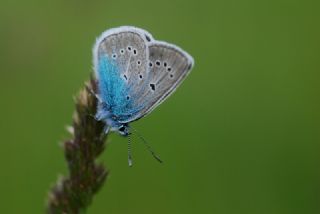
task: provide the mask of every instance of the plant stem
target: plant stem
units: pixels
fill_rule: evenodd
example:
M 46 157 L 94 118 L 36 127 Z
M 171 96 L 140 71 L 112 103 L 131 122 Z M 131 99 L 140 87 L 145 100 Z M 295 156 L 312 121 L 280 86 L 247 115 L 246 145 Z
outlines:
M 95 116 L 97 107 L 97 99 L 89 90 L 96 92 L 96 83 L 92 78 L 85 88 L 82 89 L 76 99 L 72 130 L 73 138 L 63 143 L 65 156 L 67 162 L 69 174 L 68 177 L 64 177 L 59 180 L 49 193 L 47 209 L 47 213 L 52 214 L 64 213 L 73 214 L 84 213 L 86 209 L 90 204 L 94 195 L 102 186 L 108 174 L 108 172 L 102 164 L 95 163 L 96 158 L 104 151 L 106 136 L 104 132 L 105 123 L 98 121 L 93 117 Z

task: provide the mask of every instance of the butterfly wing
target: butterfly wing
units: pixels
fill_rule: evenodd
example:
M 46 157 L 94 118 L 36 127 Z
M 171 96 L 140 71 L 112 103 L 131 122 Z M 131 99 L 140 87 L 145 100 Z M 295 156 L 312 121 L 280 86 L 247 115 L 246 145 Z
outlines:
M 148 42 L 153 40 L 152 36 L 144 30 L 132 27 L 119 27 L 104 32 L 97 40 L 93 50 L 94 58 L 94 66 L 97 78 L 99 82 L 99 96 L 107 108 L 108 112 L 113 114 L 117 119 L 119 121 L 129 121 L 136 117 L 144 107 L 138 98 L 140 97 L 139 93 L 146 84 L 145 81 L 146 81 L 145 77 L 147 73 L 148 67 L 147 67 L 149 52 L 147 45 Z
M 149 113 L 170 95 L 171 95 L 191 70 L 194 62 L 191 56 L 180 48 L 174 45 L 163 42 L 155 41 L 150 33 L 142 29 L 131 27 L 120 27 L 106 31 L 98 38 L 94 47 L 94 67 L 99 83 L 99 94 L 107 111 L 117 118 L 117 122 L 126 123 L 131 122 L 144 116 Z
M 170 95 L 174 92 L 176 88 L 180 85 L 192 69 L 194 62 L 193 58 L 187 53 L 180 48 L 174 45 L 165 42 L 153 41 L 148 44 L 149 54 L 148 68 L 144 83 L 145 84 L 140 92 L 140 98 L 139 102 L 143 103 L 142 108 L 137 116 L 130 119 L 135 120 L 148 114 L 149 113 L 166 99 Z M 125 122 L 132 122 L 130 121 L 122 121 Z

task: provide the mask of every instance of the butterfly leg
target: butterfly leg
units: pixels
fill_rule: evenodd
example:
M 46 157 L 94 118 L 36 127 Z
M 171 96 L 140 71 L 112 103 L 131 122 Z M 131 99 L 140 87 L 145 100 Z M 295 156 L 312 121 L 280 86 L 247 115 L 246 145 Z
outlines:
M 100 141 L 104 140 L 105 137 L 108 133 L 110 129 L 110 127 L 106 125 L 105 126 L 103 131 L 98 138 Z
M 106 125 L 105 124 L 104 130 L 104 134 L 108 134 L 110 130 L 110 126 Z
M 133 133 L 135 133 L 142 141 L 145 145 L 148 150 L 152 155 L 158 162 L 163 163 L 163 162 L 160 158 L 154 151 L 144 138 L 138 131 L 137 133 L 137 130 L 131 127 L 134 131 Z
M 95 96 L 95 97 L 101 104 L 103 102 L 99 95 L 95 93 L 91 87 L 89 85 L 85 84 L 85 86 L 87 90 L 91 95 Z

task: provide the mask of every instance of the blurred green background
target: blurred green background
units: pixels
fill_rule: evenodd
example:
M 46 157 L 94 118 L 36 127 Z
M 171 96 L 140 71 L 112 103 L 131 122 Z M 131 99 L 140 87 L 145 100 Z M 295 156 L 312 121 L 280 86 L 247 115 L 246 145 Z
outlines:
M 0 0 L 0 81 L 1 111 L 0 128 L 1 137 L 0 160 L 0 213 L 43 213 L 49 188 L 55 183 L 58 176 L 67 172 L 62 151 L 58 143 L 69 137 L 64 128 L 71 120 L 74 105 L 73 98 L 88 78 L 92 67 L 92 46 L 97 36 L 108 28 L 124 25 L 134 25 L 149 30 L 156 39 L 165 40 L 181 46 L 195 58 L 196 64 L 193 71 L 176 93 L 147 117 L 133 124 L 147 139 L 164 161 L 162 165 L 155 161 L 137 138 L 133 144 L 134 168 L 127 167 L 127 140 L 115 134 L 110 135 L 109 146 L 100 159 L 111 171 L 106 183 L 87 212 L 96 214 L 149 213 L 157 214 L 170 213 L 267 214 L 320 213 L 320 134 L 319 72 L 320 68 L 320 28 L 319 1 L 311 1 L 197 0 L 166 0 L 158 1 L 136 0 L 109 1 L 105 0 L 62 0 L 50 1 L 46 0 L 18 1 Z

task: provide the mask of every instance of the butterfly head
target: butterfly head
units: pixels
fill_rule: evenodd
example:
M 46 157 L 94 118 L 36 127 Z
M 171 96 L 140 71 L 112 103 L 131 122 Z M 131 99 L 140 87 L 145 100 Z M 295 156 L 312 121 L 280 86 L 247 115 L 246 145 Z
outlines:
M 123 136 L 127 136 L 131 134 L 129 128 L 128 124 L 120 124 L 117 130 L 119 134 Z

